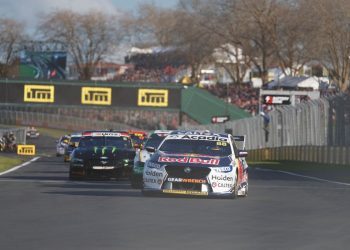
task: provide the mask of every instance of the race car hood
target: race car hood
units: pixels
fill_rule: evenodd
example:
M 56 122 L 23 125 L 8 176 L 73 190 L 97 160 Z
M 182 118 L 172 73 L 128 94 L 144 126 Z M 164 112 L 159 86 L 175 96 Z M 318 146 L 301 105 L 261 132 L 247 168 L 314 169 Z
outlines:
M 150 161 L 154 163 L 158 163 L 162 165 L 166 165 L 170 166 L 174 165 L 178 166 L 180 163 L 182 166 L 189 165 L 187 166 L 208 167 L 212 167 L 229 166 L 231 162 L 231 157 L 229 156 L 221 157 L 217 156 L 213 156 L 193 154 L 170 154 L 159 151 L 157 152 L 151 156 Z
M 81 148 L 77 148 L 75 152 L 75 157 L 81 158 L 86 160 L 87 159 L 91 159 L 103 157 L 113 158 L 120 159 L 133 159 L 135 156 L 135 151 L 132 149 L 119 149 L 115 147 L 107 146 L 109 147 L 106 146 L 102 147 L 97 147 Z

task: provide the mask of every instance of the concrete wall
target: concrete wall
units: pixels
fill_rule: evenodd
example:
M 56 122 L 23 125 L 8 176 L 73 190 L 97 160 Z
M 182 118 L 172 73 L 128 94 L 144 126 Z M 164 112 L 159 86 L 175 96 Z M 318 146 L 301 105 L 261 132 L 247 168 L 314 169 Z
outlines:
M 249 151 L 248 160 L 255 161 L 278 161 L 283 160 L 298 161 L 318 163 L 325 164 L 331 164 L 350 165 L 350 147 L 340 147 L 318 146 L 288 146 L 290 147 L 271 148 L 251 150 Z

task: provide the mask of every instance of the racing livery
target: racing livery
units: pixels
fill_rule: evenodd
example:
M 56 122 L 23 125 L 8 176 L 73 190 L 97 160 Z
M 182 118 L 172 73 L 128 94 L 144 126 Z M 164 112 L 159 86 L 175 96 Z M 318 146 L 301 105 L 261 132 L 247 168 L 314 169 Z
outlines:
M 82 136 L 82 133 L 75 133 L 71 134 L 69 139 L 68 144 L 64 149 L 64 162 L 69 162 L 71 159 L 71 155 L 74 149 L 77 147 L 80 140 Z
M 129 130 L 128 133 L 130 136 L 133 143 L 134 148 L 136 149 L 140 149 L 143 145 L 145 141 L 147 138 L 147 133 L 143 131 L 139 131 Z
M 65 136 L 61 136 L 56 142 L 57 142 L 56 147 L 56 155 L 57 157 L 60 156 L 64 155 L 65 151 L 68 146 L 69 141 L 70 137 L 67 135 L 63 135 Z
M 248 192 L 248 166 L 244 158 L 247 156 L 247 152 L 238 149 L 235 143 L 233 136 L 228 134 L 218 134 L 207 131 L 175 131 L 166 137 L 159 147 L 145 164 L 143 175 L 143 193 L 146 194 L 158 193 L 188 195 L 217 196 L 226 196 L 234 198 L 238 196 L 246 196 Z
M 166 136 L 170 134 L 173 131 L 169 130 L 155 130 L 150 136 L 147 140 L 144 146 L 144 147 L 139 150 L 136 151 L 136 155 L 135 156 L 133 169 L 130 178 L 131 184 L 133 188 L 141 188 L 142 186 L 142 179 L 144 164 L 150 157 L 152 154 L 145 149 L 148 148 L 157 148 Z
M 131 170 L 135 154 L 130 137 L 127 133 L 123 133 L 107 131 L 96 131 L 92 132 L 84 132 L 77 148 L 73 151 L 70 166 L 69 175 L 70 179 L 77 179 L 93 177 L 122 177 L 128 175 Z
M 38 138 L 40 135 L 39 131 L 34 127 L 28 127 L 26 131 L 26 137 L 29 138 Z

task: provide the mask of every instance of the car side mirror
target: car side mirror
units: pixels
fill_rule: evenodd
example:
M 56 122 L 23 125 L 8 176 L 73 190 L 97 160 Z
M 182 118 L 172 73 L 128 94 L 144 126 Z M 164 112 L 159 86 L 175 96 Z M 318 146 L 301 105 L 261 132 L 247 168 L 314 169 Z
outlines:
M 148 151 L 146 152 L 153 153 L 157 150 L 153 147 L 146 147 L 145 149 Z
M 237 153 L 236 157 L 240 158 L 244 158 L 248 156 L 248 152 L 247 151 L 239 150 Z

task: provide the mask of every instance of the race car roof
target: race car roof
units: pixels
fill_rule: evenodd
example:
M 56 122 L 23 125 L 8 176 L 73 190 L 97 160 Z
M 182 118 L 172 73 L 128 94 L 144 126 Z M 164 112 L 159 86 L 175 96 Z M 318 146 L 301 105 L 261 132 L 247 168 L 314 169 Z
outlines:
M 177 130 L 172 132 L 171 135 L 197 135 L 210 136 L 214 136 L 228 138 L 229 136 L 228 134 L 220 133 L 214 133 L 208 130 Z
M 81 137 L 82 135 L 82 133 L 74 133 L 69 136 L 71 137 Z
M 229 135 L 227 134 L 219 134 L 206 131 L 177 131 L 172 133 L 165 138 L 165 140 L 173 139 L 178 140 L 195 140 L 214 141 L 221 141 L 228 142 L 229 140 Z
M 84 132 L 83 135 L 85 137 L 89 136 L 92 137 L 128 137 L 130 136 L 126 133 L 113 132 L 107 131 L 90 131 L 88 132 Z

